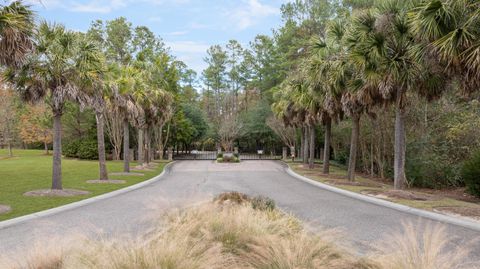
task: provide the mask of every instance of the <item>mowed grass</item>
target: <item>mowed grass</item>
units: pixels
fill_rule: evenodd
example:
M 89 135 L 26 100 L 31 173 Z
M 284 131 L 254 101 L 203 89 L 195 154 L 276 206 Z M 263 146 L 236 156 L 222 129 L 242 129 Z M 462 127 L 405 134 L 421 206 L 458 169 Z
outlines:
M 158 166 L 151 171 L 140 171 L 145 176 L 110 176 L 111 179 L 117 179 L 126 180 L 126 184 L 90 184 L 86 183 L 87 180 L 98 179 L 98 162 L 63 158 L 62 163 L 63 187 L 67 189 L 76 189 L 89 191 L 90 195 L 85 195 L 73 197 L 27 197 L 23 195 L 26 192 L 39 189 L 49 189 L 51 186 L 52 164 L 52 156 L 46 156 L 43 151 L 37 150 L 13 150 L 14 157 L 7 158 L 7 151 L 0 148 L 0 204 L 8 205 L 13 209 L 9 212 L 4 214 L 0 214 L 0 221 L 56 207 L 102 194 L 135 184 L 151 178 L 161 173 L 166 163 L 158 163 Z M 123 163 L 120 161 L 109 161 L 107 165 L 109 173 L 123 171 Z M 133 162 L 132 167 L 136 165 Z

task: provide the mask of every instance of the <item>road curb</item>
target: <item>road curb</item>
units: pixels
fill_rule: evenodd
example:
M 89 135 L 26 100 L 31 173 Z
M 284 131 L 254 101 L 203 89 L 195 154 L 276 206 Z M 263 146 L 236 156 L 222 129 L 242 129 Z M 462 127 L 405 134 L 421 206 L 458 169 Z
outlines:
M 292 170 L 288 165 L 285 170 L 288 174 L 297 179 L 320 188 L 336 193 L 352 198 L 377 205 L 385 207 L 392 209 L 421 217 L 426 218 L 444 223 L 460 226 L 469 229 L 480 232 L 480 224 L 475 222 L 464 219 L 460 219 L 449 216 L 415 208 L 380 199 L 368 196 L 345 190 L 337 188 L 327 184 L 316 181 L 298 174 Z
M 52 215 L 68 210 L 74 209 L 80 207 L 99 201 L 117 196 L 143 187 L 151 184 L 159 180 L 169 171 L 170 167 L 175 162 L 171 162 L 166 164 L 162 172 L 158 175 L 152 178 L 130 186 L 117 190 L 72 203 L 46 210 L 3 221 L 0 222 L 0 230 L 7 228 L 13 225 L 19 224 L 30 220 L 37 219 L 43 217 Z

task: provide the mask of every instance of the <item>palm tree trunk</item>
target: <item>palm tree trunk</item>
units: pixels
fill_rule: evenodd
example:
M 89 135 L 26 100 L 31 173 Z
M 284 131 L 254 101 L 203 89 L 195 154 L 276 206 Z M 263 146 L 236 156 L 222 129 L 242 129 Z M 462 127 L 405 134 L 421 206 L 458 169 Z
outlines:
M 308 127 L 304 127 L 304 140 L 303 157 L 303 162 L 305 165 L 308 164 L 309 152 L 309 136 Z
M 147 164 L 149 164 L 151 161 L 152 156 L 150 155 L 152 154 L 151 149 L 151 143 L 150 128 L 147 127 L 144 133 L 145 135 L 145 139 L 146 149 L 145 151 L 146 155 L 145 159 Z
M 305 143 L 304 128 L 302 128 L 304 127 L 300 128 L 300 134 L 301 140 L 300 138 L 301 142 L 300 140 L 301 143 L 299 151 L 298 157 L 302 159 L 304 158 L 304 147 Z
M 399 93 L 397 97 L 396 105 L 395 132 L 394 158 L 394 189 L 402 189 L 406 186 L 405 163 L 406 144 L 405 117 L 405 109 L 401 103 L 403 96 Z
M 351 181 L 355 181 L 355 172 L 356 166 L 357 152 L 359 137 L 360 120 L 360 116 L 355 114 L 352 118 L 353 125 L 351 137 L 350 150 L 349 160 L 348 171 L 348 180 Z
M 103 113 L 96 113 L 97 131 L 97 144 L 98 148 L 99 166 L 99 179 L 102 180 L 108 180 L 108 174 L 106 164 L 105 144 L 104 133 L 104 118 Z
M 62 153 L 61 138 L 62 132 L 61 113 L 55 112 L 54 110 L 54 117 L 53 148 L 53 156 L 52 179 L 52 189 L 57 190 L 62 190 L 62 180 L 61 161 Z
M 325 128 L 325 135 L 324 148 L 323 167 L 323 171 L 321 171 L 325 174 L 329 174 L 330 160 L 330 153 L 331 133 L 331 119 L 329 119 L 326 121 Z
M 138 129 L 138 163 L 140 166 L 144 164 L 144 130 L 142 127 Z
M 309 145 L 310 149 L 309 168 L 309 169 L 313 169 L 314 168 L 315 150 L 315 127 L 313 124 L 310 128 L 310 141 Z
M 129 173 L 130 171 L 130 152 L 129 133 L 129 124 L 127 119 L 125 118 L 123 122 L 123 151 L 124 167 L 123 171 L 126 173 Z

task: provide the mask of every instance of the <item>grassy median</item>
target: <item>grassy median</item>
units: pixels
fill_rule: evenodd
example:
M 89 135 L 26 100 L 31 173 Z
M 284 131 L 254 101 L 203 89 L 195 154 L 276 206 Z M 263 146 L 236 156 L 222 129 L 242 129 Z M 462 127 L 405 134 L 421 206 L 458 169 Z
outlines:
M 52 208 L 109 192 L 135 184 L 151 178 L 159 174 L 163 169 L 166 163 L 159 163 L 157 167 L 152 169 L 152 171 L 140 171 L 144 176 L 110 176 L 111 179 L 118 179 L 125 180 L 126 184 L 89 184 L 85 181 L 98 178 L 98 162 L 63 158 L 62 162 L 63 180 L 63 187 L 67 189 L 75 189 L 89 191 L 91 194 L 72 197 L 27 197 L 23 195 L 26 192 L 39 189 L 47 189 L 51 187 L 52 160 L 52 156 L 44 155 L 44 151 L 34 150 L 14 150 L 14 157 L 8 159 L 6 150 L 0 149 L 0 204 L 6 205 L 11 207 L 11 211 L 0 215 L 0 221 Z M 109 173 L 122 171 L 123 165 L 122 161 L 109 161 L 107 165 Z M 132 167 L 136 164 L 132 163 Z

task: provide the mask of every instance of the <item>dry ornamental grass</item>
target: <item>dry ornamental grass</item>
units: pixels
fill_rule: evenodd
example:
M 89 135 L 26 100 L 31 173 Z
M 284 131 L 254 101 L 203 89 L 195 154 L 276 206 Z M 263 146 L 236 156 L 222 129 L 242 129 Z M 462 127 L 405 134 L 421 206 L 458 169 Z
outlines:
M 212 202 L 186 209 L 172 212 L 162 217 L 152 231 L 137 239 L 127 240 L 104 240 L 96 241 L 84 239 L 70 240 L 68 244 L 61 247 L 57 244 L 52 248 L 48 248 L 43 245 L 30 253 L 27 257 L 5 257 L 0 260 L 0 267 L 12 269 L 75 269 L 90 268 L 115 269 L 122 268 L 145 269 L 210 269 L 231 268 L 248 269 L 252 268 L 267 269 L 308 269 L 313 268 L 324 269 L 401 269 L 425 269 L 470 268 L 461 265 L 468 253 L 465 249 L 460 248 L 447 252 L 443 251 L 448 241 L 442 229 L 426 229 L 420 244 L 413 226 L 406 226 L 405 232 L 393 236 L 380 244 L 378 253 L 360 258 L 333 244 L 338 235 L 333 231 L 326 231 L 314 234 L 306 231 L 300 221 L 275 209 L 271 200 L 263 198 L 252 199 L 239 193 L 223 194 Z

